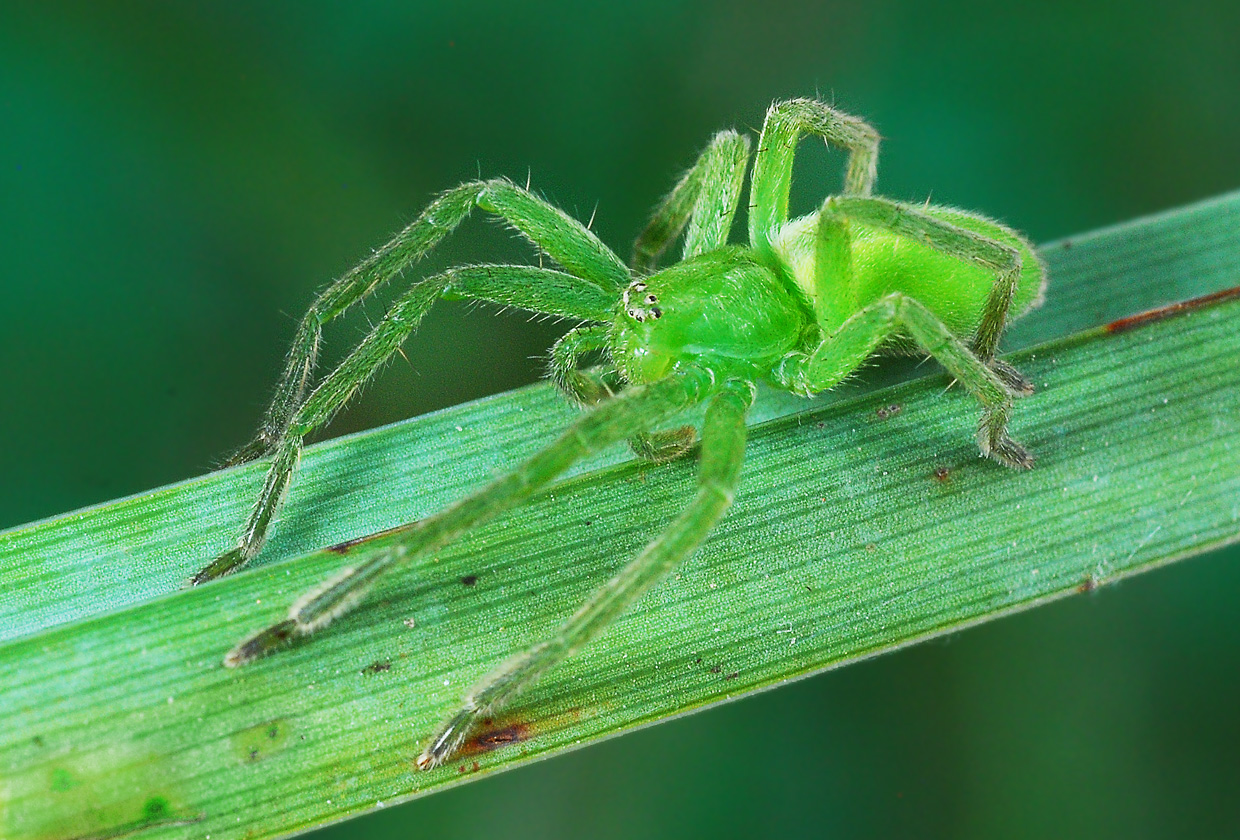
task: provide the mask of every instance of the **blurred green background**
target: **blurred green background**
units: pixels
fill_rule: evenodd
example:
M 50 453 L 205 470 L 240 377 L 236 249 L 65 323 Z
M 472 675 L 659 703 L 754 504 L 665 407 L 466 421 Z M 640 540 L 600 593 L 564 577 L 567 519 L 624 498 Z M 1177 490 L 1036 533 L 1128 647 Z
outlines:
M 296 318 L 318 288 L 415 215 L 432 193 L 479 174 L 524 178 L 626 253 L 650 206 L 717 127 L 757 128 L 771 99 L 817 94 L 872 120 L 886 138 L 879 177 L 882 193 L 982 209 L 1045 241 L 1240 187 L 1240 4 L 1047 2 L 1008 12 L 991 2 L 630 2 L 626 4 L 474 2 L 7 3 L 0 7 L 0 394 L 0 528 L 202 473 L 249 436 L 273 384 Z M 1240 553 L 1231 549 L 1058 604 L 328 829 L 317 837 L 694 837 L 795 835 L 865 837 L 1240 837 Z M 387 373 L 332 427 L 331 435 L 402 418 L 534 380 L 558 325 L 444 303 Z M 448 243 L 435 262 L 523 259 L 529 252 L 495 224 L 476 222 Z M 806 143 L 795 190 L 802 211 L 838 184 L 839 160 Z M 328 363 L 382 311 L 382 301 L 328 333 Z

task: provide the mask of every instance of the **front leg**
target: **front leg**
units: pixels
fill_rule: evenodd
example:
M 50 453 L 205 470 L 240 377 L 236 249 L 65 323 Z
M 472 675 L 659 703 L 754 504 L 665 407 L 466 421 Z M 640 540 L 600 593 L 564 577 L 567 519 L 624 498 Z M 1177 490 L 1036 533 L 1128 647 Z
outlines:
M 697 492 L 685 510 L 633 560 L 599 589 L 551 637 L 504 663 L 464 698 L 458 710 L 445 719 L 417 760 L 418 768 L 428 770 L 438 766 L 454 754 L 480 719 L 496 713 L 510 703 L 516 695 L 602 632 L 635 601 L 665 577 L 695 551 L 732 502 L 739 477 L 746 439 L 745 417 L 755 394 L 749 383 L 732 382 L 712 400 L 704 420 Z
M 1011 468 L 1026 469 L 1032 466 L 1033 458 L 1024 447 L 1012 440 L 1006 433 L 1014 396 L 1007 383 L 960 340 L 927 308 L 911 297 L 896 291 L 860 310 L 829 335 L 809 354 L 797 353 L 786 356 L 775 373 L 780 383 L 794 392 L 807 395 L 834 387 L 862 364 L 890 336 L 902 332 L 910 336 L 919 346 L 943 365 L 984 407 L 977 438 L 981 453 Z
M 224 658 L 225 667 L 238 667 L 265 656 L 295 640 L 320 631 L 358 605 L 377 581 L 391 570 L 446 545 L 468 531 L 523 502 L 546 487 L 577 461 L 700 401 L 714 389 L 714 378 L 704 371 L 688 370 L 677 377 L 634 388 L 578 419 L 559 438 L 508 473 L 498 477 L 470 495 L 438 513 L 358 543 L 350 554 L 353 563 L 294 601 L 286 618 L 257 632 L 237 644 Z
M 575 328 L 563 336 L 552 348 L 549 375 L 553 382 L 570 400 L 584 407 L 591 407 L 615 396 L 624 386 L 614 370 L 584 369 L 580 366 L 581 359 L 591 353 L 606 351 L 609 339 L 609 327 L 602 324 Z M 629 446 L 638 457 L 654 463 L 662 463 L 677 459 L 688 453 L 697 438 L 693 425 L 685 425 L 673 429 L 637 433 L 628 439 Z
M 248 563 L 261 549 L 282 503 L 299 461 L 304 439 L 327 423 L 368 380 L 396 353 L 434 302 L 449 289 L 462 296 L 588 320 L 611 318 L 611 297 L 594 283 L 557 271 L 529 266 L 484 265 L 454 269 L 416 283 L 393 304 L 381 320 L 353 351 L 293 410 L 274 446 L 274 454 L 262 488 L 235 547 L 219 556 L 189 580 L 192 586 L 226 575 Z
M 656 208 L 647 225 L 634 243 L 630 264 L 634 272 L 645 275 L 656 270 L 659 257 L 688 225 L 682 258 L 689 258 L 726 244 L 739 199 L 749 155 L 749 139 L 730 129 L 716 134 L 697 160 Z

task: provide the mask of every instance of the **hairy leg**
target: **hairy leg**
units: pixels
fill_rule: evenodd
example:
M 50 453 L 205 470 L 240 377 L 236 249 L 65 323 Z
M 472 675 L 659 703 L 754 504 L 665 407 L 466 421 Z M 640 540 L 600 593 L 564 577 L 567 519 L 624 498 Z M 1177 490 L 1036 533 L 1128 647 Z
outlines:
M 418 262 L 478 206 L 501 217 L 572 274 L 608 293 L 618 291 L 628 279 L 628 272 L 619 259 L 586 228 L 567 214 L 505 179 L 465 183 L 436 197 L 413 223 L 320 293 L 298 325 L 279 384 L 255 438 L 230 459 L 229 464 L 245 462 L 266 454 L 275 447 L 311 384 L 323 326 L 380 287 Z
M 249 562 L 261 549 L 297 466 L 305 437 L 324 424 L 378 371 L 410 335 L 433 303 L 449 289 L 460 295 L 527 308 L 542 307 L 541 311 L 580 318 L 610 318 L 611 296 L 591 284 L 561 272 L 529 266 L 486 265 L 454 269 L 418 282 L 393 304 L 383 318 L 359 344 L 294 410 L 273 448 L 273 458 L 257 500 L 234 548 L 216 558 L 190 579 L 193 586 L 231 572 Z
M 893 333 L 904 332 L 946 368 L 984 407 L 977 438 L 982 453 L 1009 467 L 1030 468 L 1034 459 L 1024 448 L 1009 437 L 1006 430 L 1013 404 L 1013 393 L 1004 380 L 966 346 L 931 312 L 911 297 L 896 291 L 863 308 L 830 334 L 810 354 L 792 353 L 781 362 L 777 376 L 785 387 L 806 395 L 829 389 L 853 372 Z
M 879 135 L 868 123 L 817 101 L 798 99 L 773 104 L 767 114 L 755 157 L 750 189 L 749 231 L 751 245 L 760 250 L 768 249 L 779 228 L 788 221 L 788 205 L 795 148 L 806 133 L 818 135 L 829 144 L 848 150 L 844 188 L 844 195 L 869 196 L 876 178 Z
M 621 389 L 621 383 L 608 377 L 604 371 L 581 368 L 581 360 L 589 354 L 606 351 L 609 340 L 609 326 L 601 324 L 575 328 L 560 338 L 552 348 L 548 368 L 548 376 L 556 387 L 578 406 L 589 407 L 613 396 Z
M 442 296 L 446 298 L 463 297 L 517 308 L 536 313 L 584 321 L 601 322 L 613 320 L 617 294 L 564 272 L 532 266 L 510 265 L 473 265 L 447 271 L 443 274 L 450 281 Z
M 624 386 L 612 369 L 581 369 L 580 360 L 590 353 L 607 350 L 609 328 L 603 324 L 574 329 L 561 338 L 552 349 L 549 375 L 558 388 L 574 402 L 583 406 L 593 406 L 619 392 Z M 638 433 L 629 438 L 629 446 L 638 457 L 656 463 L 663 463 L 683 456 L 691 449 L 696 439 L 696 433 L 693 425 L 685 425 L 673 429 Z
M 747 383 L 730 383 L 711 403 L 704 422 L 697 492 L 685 510 L 633 560 L 599 589 L 556 631 L 555 635 L 507 661 L 466 696 L 459 709 L 442 724 L 416 762 L 421 769 L 432 769 L 452 756 L 480 719 L 496 713 L 544 674 L 600 634 L 634 602 L 681 564 L 701 543 L 732 502 L 744 454 L 746 432 L 744 419 L 753 399 L 753 387 Z
M 263 629 L 235 646 L 225 657 L 224 664 L 233 668 L 268 654 L 294 638 L 319 630 L 358 604 L 378 578 L 401 562 L 435 550 L 476 526 L 512 508 L 545 487 L 573 463 L 704 399 L 714 387 L 713 378 L 707 373 L 690 369 L 679 376 L 648 385 L 635 387 L 605 402 L 573 423 L 559 438 L 516 468 L 439 513 L 361 543 L 353 549 L 354 565 L 340 572 L 294 602 L 287 619 Z
M 662 253 L 688 225 L 684 245 L 683 258 L 691 257 L 726 244 L 740 196 L 749 154 L 749 139 L 730 129 L 716 134 L 698 159 L 657 207 L 646 227 L 635 241 L 630 264 L 635 272 L 646 274 L 653 272 Z

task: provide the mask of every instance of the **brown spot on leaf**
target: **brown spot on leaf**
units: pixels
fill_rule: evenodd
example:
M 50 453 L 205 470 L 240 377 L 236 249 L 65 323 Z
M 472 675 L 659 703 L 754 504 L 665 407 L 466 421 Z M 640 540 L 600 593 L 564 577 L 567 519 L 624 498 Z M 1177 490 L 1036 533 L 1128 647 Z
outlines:
M 416 522 L 398 526 L 367 535 L 355 538 L 330 546 L 324 550 L 343 555 L 355 547 L 393 534 L 401 531 L 410 529 Z
M 934 479 L 940 483 L 946 483 L 950 481 L 951 475 L 951 470 L 943 465 L 935 469 L 933 473 Z
M 898 415 L 902 410 L 902 406 L 899 404 L 891 404 L 884 407 L 879 407 L 875 412 L 879 420 L 885 420 Z
M 508 746 L 526 741 L 530 736 L 530 728 L 528 724 L 518 722 L 497 728 L 488 728 L 469 739 L 462 747 L 461 752 L 465 754 L 474 754 L 482 752 L 491 752 Z
M 466 575 L 461 578 L 460 581 L 465 587 L 472 587 L 476 585 L 478 581 L 478 575 Z
M 1107 332 L 1112 333 L 1123 332 L 1132 329 L 1185 312 L 1204 307 L 1216 303 L 1240 297 L 1240 286 L 1184 301 L 1174 303 L 1113 321 L 1106 325 Z
M 363 675 L 374 675 L 391 670 L 391 664 L 390 660 L 382 660 L 373 662 L 363 667 L 359 672 Z

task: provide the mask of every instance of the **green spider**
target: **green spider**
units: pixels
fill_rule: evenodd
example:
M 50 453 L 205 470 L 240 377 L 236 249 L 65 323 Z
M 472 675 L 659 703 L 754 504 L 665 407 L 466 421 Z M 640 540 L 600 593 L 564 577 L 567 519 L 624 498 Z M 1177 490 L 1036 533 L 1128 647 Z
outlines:
M 545 641 L 511 658 L 473 689 L 431 737 L 416 764 L 426 770 L 450 758 L 477 724 L 595 636 L 696 550 L 733 501 L 745 447 L 745 419 L 759 381 L 808 397 L 837 385 L 877 351 L 930 354 L 983 405 L 977 437 L 982 453 L 1011 468 L 1029 468 L 1033 458 L 1005 432 L 1015 397 L 1032 392 L 1029 382 L 993 354 L 1006 323 L 1041 301 L 1045 272 L 1027 240 L 993 220 L 960 209 L 908 205 L 872 195 L 880 136 L 865 122 L 814 100 L 774 103 L 766 116 L 750 177 L 749 246 L 727 244 L 750 156 L 749 139 L 732 131 L 721 131 L 656 209 L 627 266 L 583 225 L 533 194 L 503 179 L 466 183 L 437 197 L 413 224 L 320 294 L 299 326 L 277 394 L 255 439 L 234 460 L 272 457 L 263 489 L 236 545 L 193 577 L 192 585 L 238 570 L 259 552 L 289 484 L 307 434 L 325 424 L 398 349 L 434 301 L 447 295 L 477 299 L 586 322 L 561 337 L 551 352 L 550 376 L 569 398 L 590 409 L 555 441 L 507 474 L 437 514 L 359 544 L 352 565 L 296 600 L 285 619 L 250 636 L 225 655 L 225 666 L 239 666 L 320 629 L 358 604 L 381 575 L 446 543 L 533 496 L 582 457 L 627 439 L 637 455 L 660 462 L 688 453 L 696 437 L 692 426 L 660 431 L 656 427 L 694 404 L 705 402 L 697 491 L 679 516 Z M 414 283 L 337 368 L 310 389 L 322 326 L 417 262 L 477 207 L 495 214 L 534 243 L 564 270 L 518 265 L 483 265 L 455 268 Z M 788 220 L 788 199 L 795 146 L 807 132 L 848 151 L 844 189 L 806 217 Z M 657 258 L 684 232 L 682 261 L 660 270 Z M 604 368 L 582 368 L 582 360 L 601 353 Z

